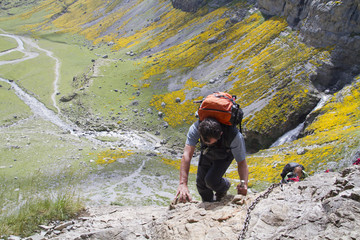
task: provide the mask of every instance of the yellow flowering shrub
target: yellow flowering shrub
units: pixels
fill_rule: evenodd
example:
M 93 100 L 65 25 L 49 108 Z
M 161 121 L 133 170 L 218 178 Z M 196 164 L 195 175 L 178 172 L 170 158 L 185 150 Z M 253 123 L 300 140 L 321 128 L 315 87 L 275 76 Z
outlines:
M 195 121 L 195 113 L 198 108 L 197 104 L 193 103 L 194 99 L 186 100 L 186 91 L 197 87 L 199 88 L 204 85 L 197 83 L 190 78 L 185 84 L 183 89 L 159 95 L 154 95 L 150 103 L 150 105 L 154 107 L 159 111 L 164 112 L 164 119 L 170 126 L 174 127 L 185 124 L 190 124 Z M 176 98 L 180 98 L 180 102 L 176 102 Z M 162 103 L 165 103 L 165 106 L 162 106 Z M 202 99 L 200 98 L 195 100 Z
M 181 163 L 181 159 L 176 159 L 176 160 L 165 158 L 163 158 L 161 159 L 163 163 L 171 166 L 175 167 L 175 168 L 180 170 Z M 193 165 L 190 165 L 189 173 L 195 174 L 197 171 L 197 166 Z
M 118 148 L 114 150 L 110 149 L 103 151 L 97 154 L 96 153 L 97 160 L 96 158 L 96 163 L 101 165 L 104 164 L 110 164 L 122 158 L 126 158 L 133 154 L 134 153 L 130 150 L 124 150 L 120 148 Z
M 302 105 L 304 101 L 308 98 L 306 89 L 301 85 L 293 83 L 284 91 L 280 91 L 274 94 L 273 98 L 269 102 L 262 110 L 255 113 L 246 123 L 246 127 L 249 129 L 255 130 L 259 132 L 265 133 L 270 127 L 275 126 L 280 126 L 288 120 L 289 115 L 293 112 L 298 112 L 302 109 Z
M 360 94 L 359 87 L 360 89 L 360 84 L 358 81 L 350 91 L 349 89 L 348 95 L 343 96 L 343 93 L 341 92 L 336 93 L 329 104 L 321 110 L 322 112 L 326 111 L 327 113 L 319 116 L 315 122 L 308 127 L 307 131 L 312 131 L 316 133 L 325 131 L 334 130 L 345 127 L 345 126 L 352 127 L 356 126 L 359 122 L 360 116 Z

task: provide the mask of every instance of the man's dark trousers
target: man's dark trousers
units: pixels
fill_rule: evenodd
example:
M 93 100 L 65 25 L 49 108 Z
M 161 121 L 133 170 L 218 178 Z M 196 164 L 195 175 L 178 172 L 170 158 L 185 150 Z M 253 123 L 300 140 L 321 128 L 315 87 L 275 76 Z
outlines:
M 214 193 L 222 193 L 227 191 L 229 187 L 227 182 L 223 178 L 223 176 L 233 160 L 233 155 L 229 156 L 225 159 L 219 160 L 213 160 L 207 157 L 201 153 L 201 154 L 198 166 L 197 176 L 196 183 L 198 191 L 201 197 L 203 202 L 212 202 L 214 197 Z

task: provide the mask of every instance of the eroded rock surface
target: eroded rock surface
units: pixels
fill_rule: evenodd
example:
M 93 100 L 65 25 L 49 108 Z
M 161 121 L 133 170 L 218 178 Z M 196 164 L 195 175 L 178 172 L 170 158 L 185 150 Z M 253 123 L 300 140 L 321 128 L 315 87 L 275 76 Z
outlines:
M 204 0 L 173 0 L 171 1 L 174 8 L 180 9 L 187 12 L 195 12 L 202 6 L 207 2 Z
M 340 88 L 346 84 L 353 76 L 359 73 L 360 65 L 360 35 L 360 0 L 345 0 L 339 1 L 317 0 L 296 1 L 290 0 L 258 0 L 259 9 L 265 14 L 271 16 L 282 16 L 286 18 L 289 25 L 298 30 L 303 41 L 316 47 L 331 47 L 335 49 L 332 52 L 332 61 L 329 63 L 324 63 L 322 67 L 318 70 L 318 75 L 312 79 L 315 84 L 323 88 L 331 87 Z
M 228 195 L 222 202 L 212 203 L 205 203 L 195 202 L 175 205 L 170 207 L 147 206 L 139 207 L 120 207 L 114 206 L 92 207 L 88 209 L 88 216 L 66 223 L 58 223 L 62 228 L 55 226 L 47 228 L 43 226 L 43 233 L 32 237 L 32 239 L 126 239 L 208 239 L 212 240 L 219 239 L 238 239 L 246 217 L 247 208 L 258 198 L 259 202 L 251 212 L 248 232 L 245 234 L 245 239 L 342 239 L 360 239 L 360 210 L 360 165 L 345 169 L 342 173 L 318 173 L 301 182 L 288 184 L 281 187 L 277 187 L 269 194 L 268 198 L 260 198 L 265 192 L 250 194 L 246 197 Z

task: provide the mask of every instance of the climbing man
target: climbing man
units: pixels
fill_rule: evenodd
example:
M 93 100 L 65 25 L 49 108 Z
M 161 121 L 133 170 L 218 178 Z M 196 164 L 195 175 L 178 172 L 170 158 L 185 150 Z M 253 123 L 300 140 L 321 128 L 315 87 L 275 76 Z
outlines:
M 304 178 L 308 177 L 308 175 L 305 171 L 305 169 L 303 165 L 293 162 L 286 164 L 281 174 L 280 174 L 282 178 L 281 182 L 284 183 L 293 182 L 297 182 L 304 179 Z
M 177 192 L 175 198 L 179 202 L 186 202 L 192 200 L 188 187 L 188 177 L 191 161 L 198 141 L 200 140 L 201 146 L 201 152 L 198 165 L 196 183 L 197 189 L 201 197 L 203 202 L 207 202 L 220 201 L 226 194 L 230 187 L 230 181 L 223 176 L 235 157 L 237 164 L 238 173 L 241 181 L 237 186 L 237 190 L 238 194 L 247 195 L 248 171 L 248 167 L 245 159 L 246 153 L 244 138 L 237 127 L 233 125 L 225 125 L 213 118 L 206 118 L 202 121 L 198 121 L 192 124 L 187 134 L 187 139 L 181 161 L 180 174 L 180 180 Z

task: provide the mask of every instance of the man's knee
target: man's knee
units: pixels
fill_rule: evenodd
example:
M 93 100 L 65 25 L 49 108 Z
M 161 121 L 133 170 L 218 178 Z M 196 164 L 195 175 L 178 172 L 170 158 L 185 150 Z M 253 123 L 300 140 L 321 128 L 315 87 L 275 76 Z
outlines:
M 196 180 L 196 185 L 198 189 L 209 189 L 213 190 L 213 187 L 216 186 L 216 182 L 211 177 L 207 176 L 208 177 L 202 178 L 197 177 Z
M 218 187 L 219 189 L 219 185 L 221 185 L 221 178 L 219 179 L 213 177 L 208 175 L 209 176 L 206 176 L 204 180 L 207 187 L 215 191 Z

